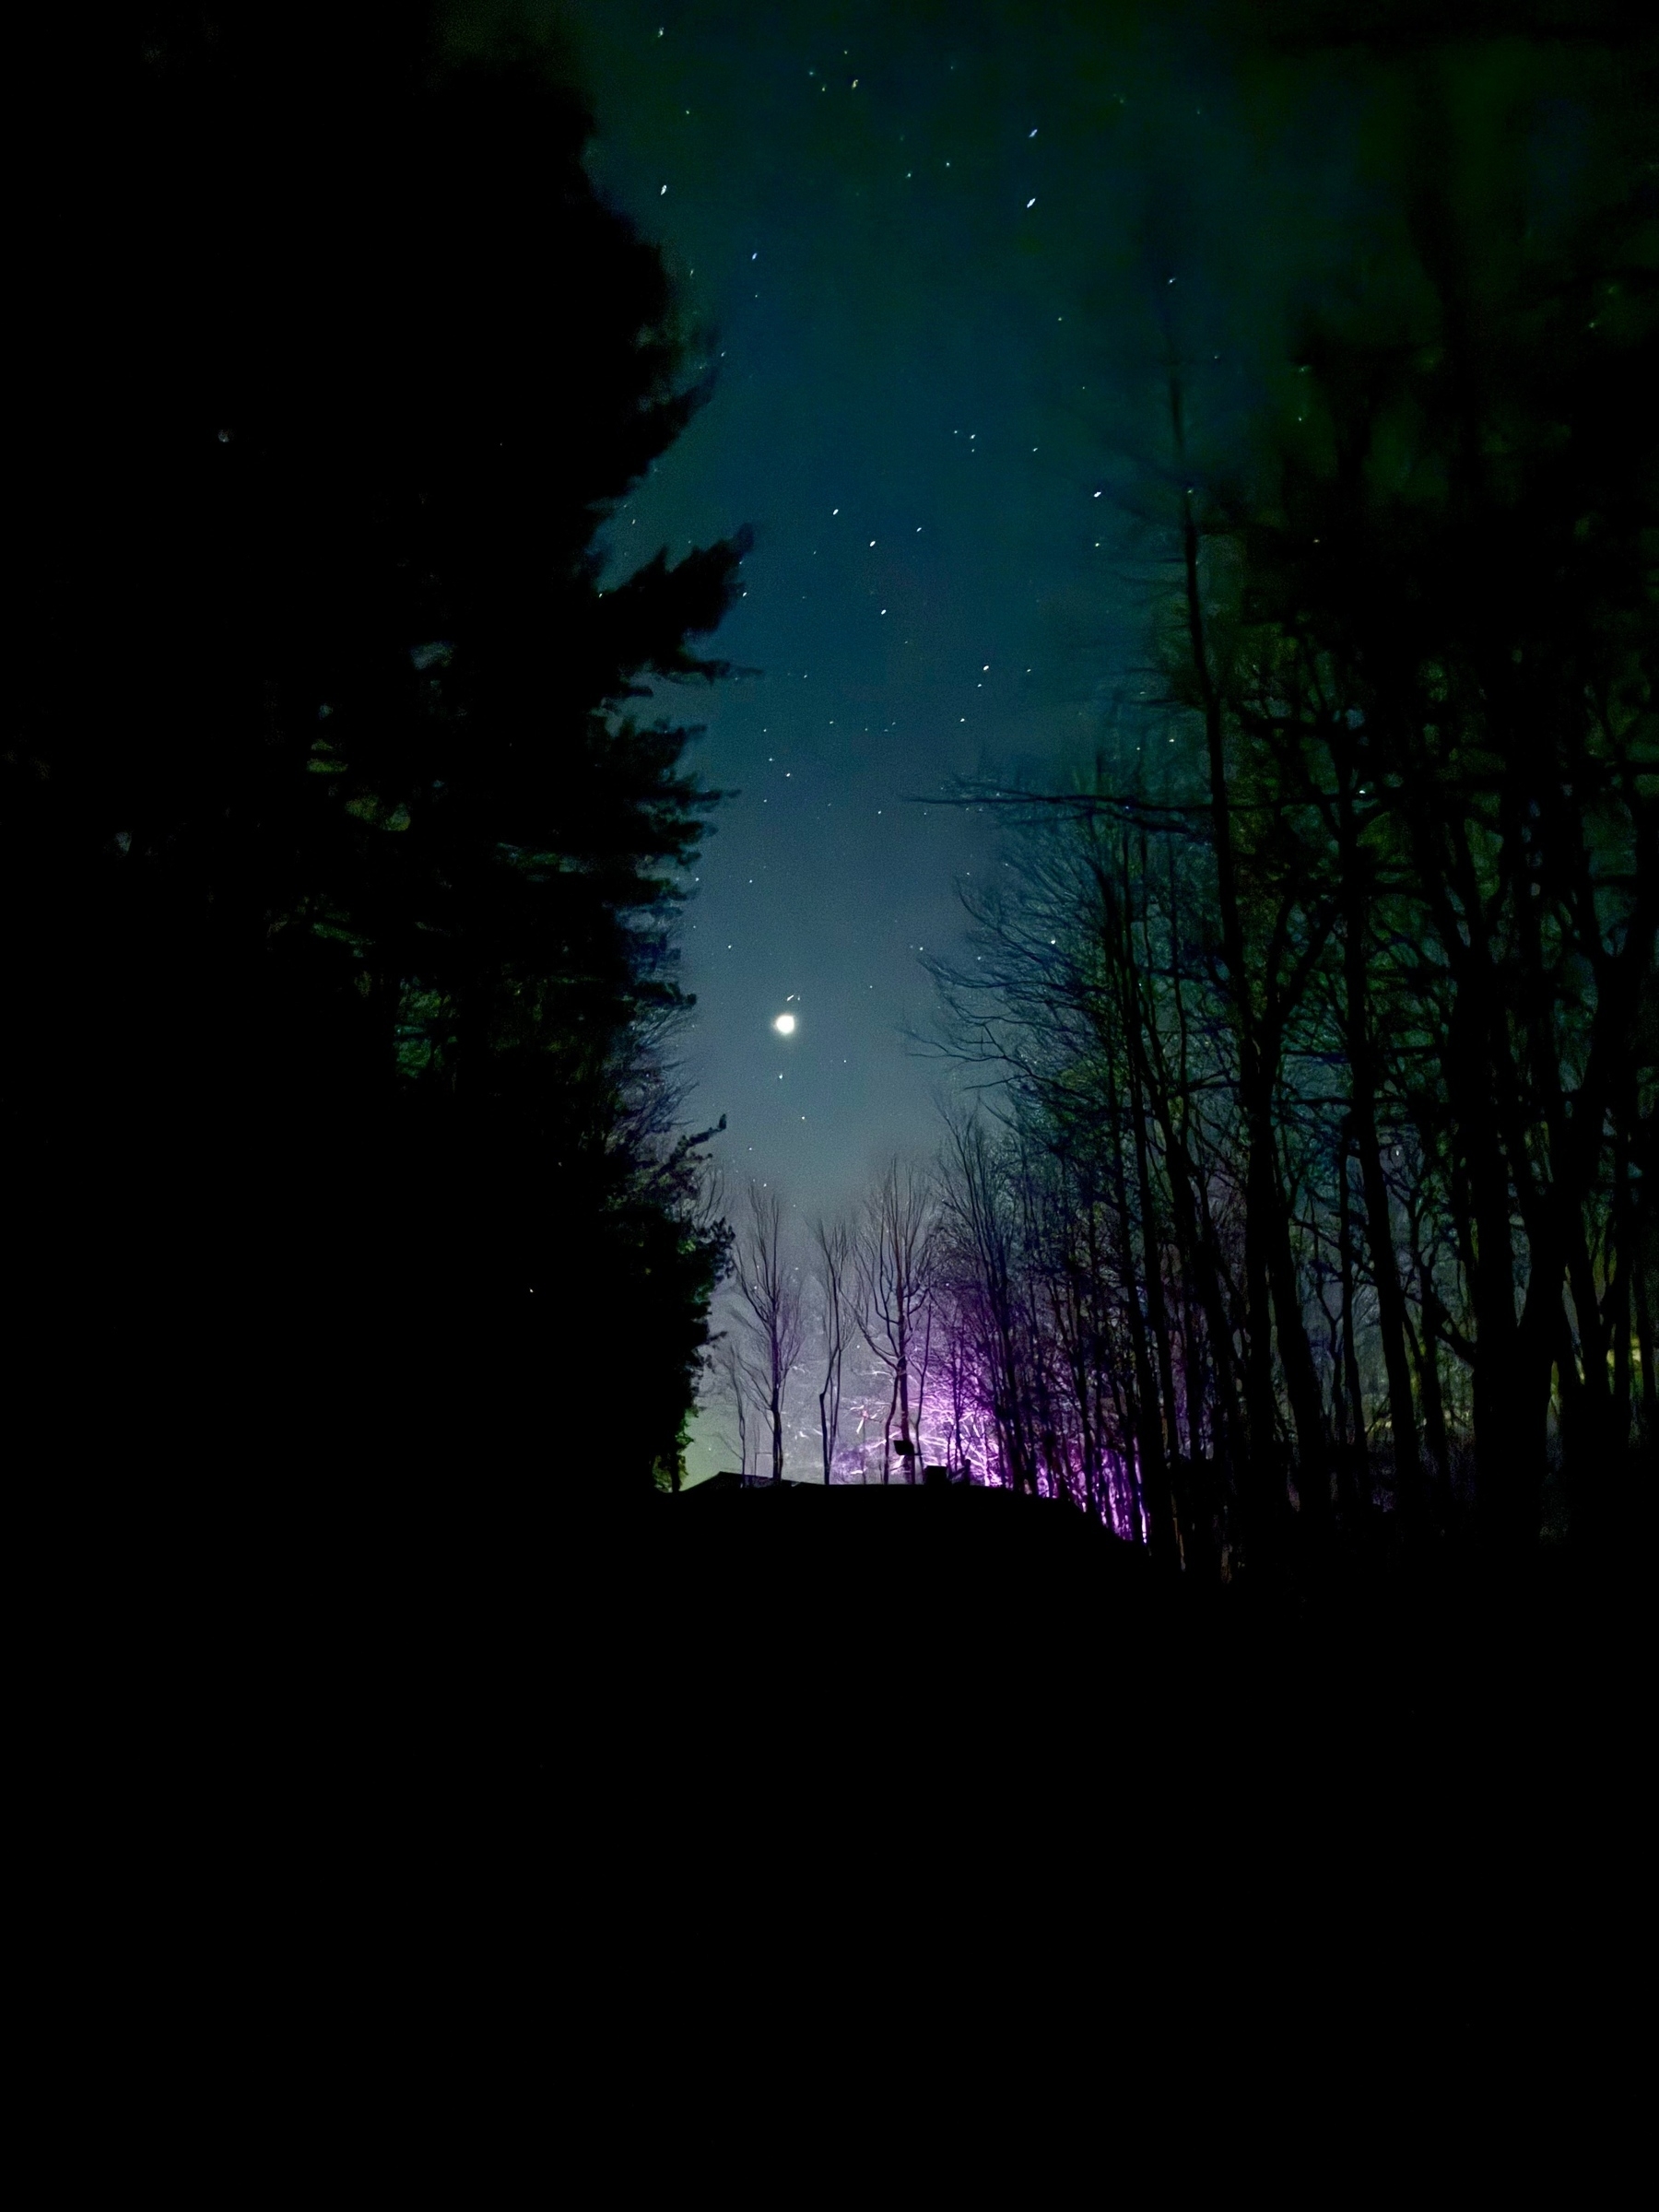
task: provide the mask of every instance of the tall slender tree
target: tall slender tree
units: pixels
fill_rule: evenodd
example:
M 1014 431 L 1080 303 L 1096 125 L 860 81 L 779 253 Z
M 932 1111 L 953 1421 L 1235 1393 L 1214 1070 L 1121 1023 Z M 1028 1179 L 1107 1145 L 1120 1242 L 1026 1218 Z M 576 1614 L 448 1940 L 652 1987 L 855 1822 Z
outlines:
M 919 1423 L 924 1397 L 932 1319 L 934 1212 L 929 1177 L 914 1164 L 893 1160 L 888 1165 L 868 1194 L 853 1251 L 859 1292 L 855 1316 L 868 1348 L 890 1380 L 891 1394 L 884 1430 L 883 1483 L 890 1481 L 892 1454 L 897 1447 L 907 1483 L 913 1481 L 919 1452 Z M 899 1442 L 893 1441 L 895 1419 Z
M 806 1337 L 806 1312 L 799 1269 L 788 1248 L 782 1199 L 777 1190 L 754 1182 L 747 1193 L 747 1216 L 736 1244 L 735 1275 L 748 1339 L 747 1365 L 765 1411 L 770 1437 L 771 1476 L 773 1485 L 782 1483 L 786 1458 L 785 1409 L 789 1385 Z
M 844 1362 L 849 1327 L 853 1324 L 849 1298 L 853 1288 L 852 1232 L 844 1221 L 828 1221 L 820 1218 L 814 1227 L 818 1317 L 823 1359 L 823 1381 L 818 1394 L 820 1441 L 826 1488 L 833 1482 L 834 1462 L 839 1440 Z

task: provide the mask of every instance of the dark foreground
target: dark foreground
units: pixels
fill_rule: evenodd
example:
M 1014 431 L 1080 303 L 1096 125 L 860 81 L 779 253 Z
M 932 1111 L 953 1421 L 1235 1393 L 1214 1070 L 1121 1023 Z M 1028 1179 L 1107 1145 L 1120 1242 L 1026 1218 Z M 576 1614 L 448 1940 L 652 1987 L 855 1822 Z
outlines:
M 45 1840 L 87 1900 L 81 1932 L 116 1969 L 112 2031 L 135 2029 L 155 1975 L 186 1978 L 209 2013 L 255 1986 L 280 2006 L 326 1985 L 325 2037 L 356 2005 L 417 2017 L 459 1977 L 497 2023 L 524 2002 L 577 2009 L 594 2035 L 691 2053 L 722 2036 L 875 2037 L 964 2062 L 997 2036 L 1206 2067 L 1355 2068 L 1389 2096 L 1528 2096 L 1544 2071 L 1593 2062 L 1615 2098 L 1637 2047 L 1617 2029 L 1636 1941 L 1638 1817 L 1651 1724 L 1633 1574 L 1559 1552 L 1504 1578 L 1454 1567 L 1381 1581 L 1338 1572 L 1312 1597 L 1162 1583 L 1135 1553 L 1056 1509 L 992 1492 L 809 1490 L 654 1500 L 632 1512 L 528 1530 L 502 1508 L 226 1524 L 151 1521 L 142 1544 L 68 1563 L 30 1667 L 29 1709 L 69 1718 L 46 1730 Z

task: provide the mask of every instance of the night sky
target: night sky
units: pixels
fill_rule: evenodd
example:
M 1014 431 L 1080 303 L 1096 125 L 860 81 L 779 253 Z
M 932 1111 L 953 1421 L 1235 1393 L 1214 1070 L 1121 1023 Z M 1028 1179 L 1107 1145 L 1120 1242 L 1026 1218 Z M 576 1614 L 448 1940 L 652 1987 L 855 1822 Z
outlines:
M 610 528 L 616 570 L 753 525 L 742 597 L 713 649 L 755 674 L 665 700 L 668 712 L 708 727 L 694 757 L 706 782 L 742 794 L 721 808 L 683 924 L 683 980 L 699 1002 L 681 1050 L 699 1123 L 729 1117 L 718 1151 L 734 1196 L 750 1174 L 778 1184 L 803 1216 L 847 1204 L 885 1153 L 932 1149 L 942 1065 L 905 1039 L 931 1023 L 934 989 L 917 956 L 961 947 L 958 879 L 997 865 L 994 821 L 929 802 L 960 775 L 1055 777 L 1096 749 L 1153 741 L 1135 704 L 1156 688 L 1147 646 L 1171 483 L 1163 376 L 1171 341 L 1183 359 L 1199 442 L 1219 452 L 1282 351 L 1283 301 L 1319 253 L 1341 194 L 1342 104 L 1329 94 L 1292 134 L 1194 15 L 1164 10 L 597 3 L 560 11 L 597 115 L 591 173 L 663 249 L 692 319 L 715 335 L 716 395 Z M 787 1042 L 771 1027 L 784 1011 L 798 1018 Z

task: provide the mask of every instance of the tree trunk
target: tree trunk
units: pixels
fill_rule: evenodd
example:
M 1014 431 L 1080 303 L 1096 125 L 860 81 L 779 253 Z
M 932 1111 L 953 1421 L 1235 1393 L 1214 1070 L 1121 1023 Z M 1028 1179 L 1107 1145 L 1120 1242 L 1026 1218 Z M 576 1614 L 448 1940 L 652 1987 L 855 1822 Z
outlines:
M 1340 805 L 1345 912 L 1344 950 L 1344 1009 L 1350 1091 L 1350 1123 L 1360 1170 L 1366 1237 L 1379 1306 L 1379 1324 L 1389 1390 L 1389 1419 L 1394 1452 L 1395 1508 L 1406 1533 L 1416 1533 L 1422 1519 L 1421 1465 L 1407 1348 L 1405 1301 L 1396 1261 L 1390 1197 L 1383 1171 L 1376 1119 L 1375 1060 L 1368 1000 L 1365 941 L 1367 890 L 1345 775 Z
M 1338 1160 L 1338 1231 L 1342 1307 L 1342 1356 L 1349 1416 L 1347 1442 L 1350 1504 L 1359 1524 L 1369 1522 L 1373 1498 L 1365 1405 L 1355 1337 L 1355 1288 L 1348 1157 L 1350 1129 L 1346 1124 Z

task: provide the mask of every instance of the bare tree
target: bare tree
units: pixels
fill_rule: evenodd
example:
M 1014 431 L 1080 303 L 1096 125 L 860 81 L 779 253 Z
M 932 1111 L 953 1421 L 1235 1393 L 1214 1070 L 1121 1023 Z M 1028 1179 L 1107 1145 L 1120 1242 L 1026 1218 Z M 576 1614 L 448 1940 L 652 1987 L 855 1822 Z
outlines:
M 899 1452 L 906 1465 L 906 1480 L 913 1480 L 919 1441 L 917 1434 L 930 1334 L 935 1213 L 931 1181 L 925 1171 L 891 1161 L 866 1199 L 853 1253 L 859 1290 L 858 1327 L 892 1385 L 884 1434 L 883 1484 L 889 1481 L 895 1414 L 899 1422 Z
M 747 1416 L 751 1377 L 740 1346 L 730 1332 L 722 1334 L 712 1356 L 712 1371 L 735 1412 L 738 1465 L 742 1478 L 747 1482 L 750 1473 L 749 1450 Z
M 849 1313 L 852 1263 L 852 1235 L 845 1222 L 828 1223 L 820 1218 L 815 1226 L 819 1321 L 824 1360 L 824 1382 L 818 1397 L 822 1457 L 826 1487 L 831 1482 L 840 1425 L 843 1356 Z
M 747 1196 L 747 1220 L 737 1240 L 735 1274 L 746 1311 L 743 1317 L 749 1339 L 747 1364 L 762 1397 L 771 1434 L 771 1478 L 774 1484 L 782 1482 L 784 1458 L 783 1407 L 789 1377 L 801 1351 L 804 1336 L 804 1315 L 798 1271 L 790 1262 L 785 1248 L 782 1200 L 775 1190 L 751 1183 Z

